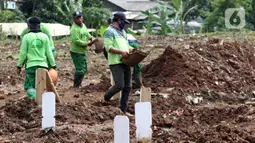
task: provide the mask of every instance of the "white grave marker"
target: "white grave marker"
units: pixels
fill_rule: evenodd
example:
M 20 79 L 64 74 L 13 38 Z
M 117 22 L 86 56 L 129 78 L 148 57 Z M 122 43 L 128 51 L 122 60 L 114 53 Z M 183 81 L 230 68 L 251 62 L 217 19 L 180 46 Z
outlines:
M 114 143 L 129 143 L 129 119 L 125 116 L 121 116 L 117 115 L 114 119 Z
M 42 129 L 54 128 L 55 126 L 55 94 L 52 92 L 45 92 L 42 96 L 42 118 L 43 116 L 42 121 Z
M 137 141 L 140 141 L 144 143 L 148 143 L 151 142 L 152 138 L 152 131 L 151 127 L 152 123 L 151 103 L 149 102 L 140 102 L 135 104 L 135 113 L 136 131 L 136 135 Z

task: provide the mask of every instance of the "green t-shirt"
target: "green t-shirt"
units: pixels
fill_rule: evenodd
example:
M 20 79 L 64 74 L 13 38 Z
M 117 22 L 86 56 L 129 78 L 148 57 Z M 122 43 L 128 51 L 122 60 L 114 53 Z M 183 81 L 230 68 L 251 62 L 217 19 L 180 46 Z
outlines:
M 121 55 L 118 54 L 114 54 L 110 52 L 109 51 L 110 48 L 114 48 L 122 51 L 127 52 L 129 53 L 129 49 L 131 48 L 128 43 L 127 36 L 126 32 L 124 30 L 120 31 L 115 28 L 111 26 L 109 26 L 105 32 L 104 35 L 104 46 L 108 54 L 108 64 L 111 65 L 123 63 L 121 59 Z
M 51 49 L 55 49 L 54 46 L 52 35 L 49 28 L 45 25 L 44 24 L 40 24 L 40 29 L 42 33 L 46 34 L 49 39 L 49 42 Z M 29 33 L 29 31 L 28 27 L 26 28 L 22 31 L 21 35 L 20 36 L 22 40 L 24 36 Z
M 30 32 L 23 37 L 20 50 L 19 58 L 17 66 L 19 67 L 23 67 L 24 64 L 26 64 L 26 68 L 34 67 L 35 66 L 39 66 L 48 68 L 48 62 L 47 64 L 48 60 L 51 66 L 56 66 L 56 64 L 52 53 L 47 35 L 41 32 L 37 33 Z
M 81 27 L 78 25 L 74 23 L 73 24 L 71 28 L 70 35 L 71 43 L 71 47 L 70 51 L 75 53 L 79 53 L 83 54 L 87 51 L 86 47 L 88 46 L 88 42 L 92 37 L 88 31 L 84 23 L 82 27 Z
M 139 49 L 140 47 L 138 42 L 133 35 L 129 34 L 127 34 L 128 42 L 130 46 L 136 49 Z M 142 68 L 141 64 L 137 64 L 136 66 L 135 64 L 133 71 L 135 74 L 138 73 L 142 72 Z

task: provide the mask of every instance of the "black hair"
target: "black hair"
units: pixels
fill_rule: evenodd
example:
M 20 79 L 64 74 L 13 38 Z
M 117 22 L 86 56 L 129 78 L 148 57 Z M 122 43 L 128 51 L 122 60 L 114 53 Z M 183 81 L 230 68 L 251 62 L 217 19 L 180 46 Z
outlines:
M 117 21 L 121 18 L 115 17 L 114 17 L 112 21 L 115 22 L 119 22 Z
M 29 27 L 29 32 L 41 32 L 40 27 L 41 20 L 37 17 L 31 17 L 27 19 L 28 29 Z
M 27 19 L 27 23 L 30 24 L 40 24 L 41 22 L 41 20 L 37 17 L 31 17 Z

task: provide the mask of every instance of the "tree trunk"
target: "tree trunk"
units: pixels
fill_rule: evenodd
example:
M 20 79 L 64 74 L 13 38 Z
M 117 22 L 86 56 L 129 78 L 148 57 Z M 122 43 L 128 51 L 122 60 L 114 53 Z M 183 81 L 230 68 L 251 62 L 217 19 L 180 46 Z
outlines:
M 32 15 L 34 15 L 35 6 L 36 2 L 36 0 L 33 0 L 33 4 Z
M 181 25 L 180 23 L 181 29 L 182 34 L 184 34 L 184 29 L 183 20 L 181 20 Z

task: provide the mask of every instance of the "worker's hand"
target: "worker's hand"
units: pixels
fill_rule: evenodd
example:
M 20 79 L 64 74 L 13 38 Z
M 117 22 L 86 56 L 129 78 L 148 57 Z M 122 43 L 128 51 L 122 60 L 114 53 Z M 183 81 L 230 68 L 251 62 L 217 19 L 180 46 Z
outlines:
M 55 66 L 50 67 L 56 70 L 57 67 Z
M 134 49 L 135 48 L 129 48 L 129 53 L 132 53 Z
M 139 50 L 135 48 L 133 48 L 132 51 L 133 54 L 135 52 Z
M 21 68 L 19 67 L 17 67 L 17 74 L 20 74 L 21 72 Z
M 100 41 L 97 39 L 92 39 L 94 40 L 90 40 L 88 44 L 88 46 L 92 46 L 95 42 Z
M 121 52 L 122 59 L 123 58 L 125 58 L 123 59 L 128 58 L 128 53 L 126 52 Z

